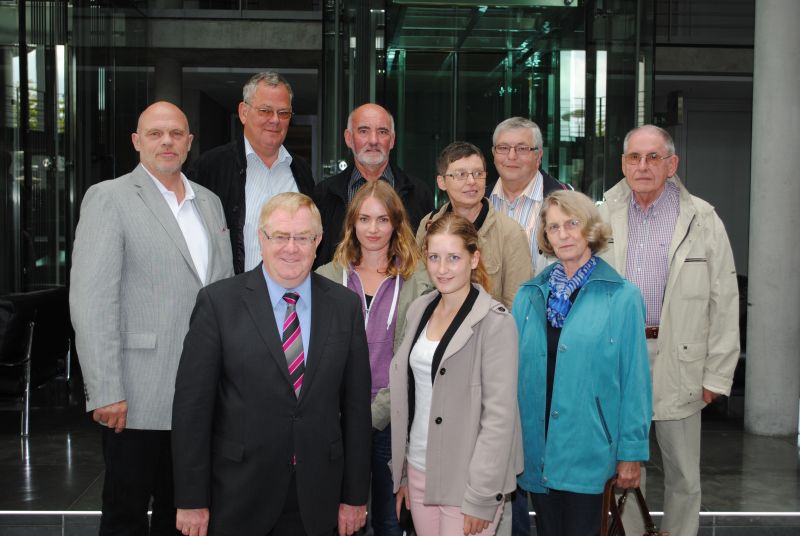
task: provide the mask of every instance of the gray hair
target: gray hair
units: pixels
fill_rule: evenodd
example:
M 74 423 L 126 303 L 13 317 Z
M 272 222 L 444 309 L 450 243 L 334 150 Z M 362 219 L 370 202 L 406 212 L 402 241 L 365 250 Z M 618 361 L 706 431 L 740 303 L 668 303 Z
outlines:
M 364 103 L 367 104 L 371 104 L 380 108 L 388 115 L 389 119 L 390 126 L 390 130 L 393 134 L 395 131 L 395 124 L 394 119 L 391 113 L 383 107 L 377 104 L 373 103 Z M 352 120 L 354 113 L 364 105 L 361 105 L 352 110 L 348 116 L 347 123 L 347 130 L 352 132 Z
M 277 87 L 282 85 L 286 88 L 289 95 L 290 104 L 293 98 L 293 91 L 288 81 L 283 76 L 276 72 L 272 71 L 265 71 L 256 74 L 250 78 L 243 88 L 243 101 L 249 104 L 257 89 L 259 83 L 263 83 L 271 87 Z
M 521 117 L 511 117 L 498 124 L 494 131 L 492 138 L 492 146 L 496 144 L 497 139 L 501 133 L 508 130 L 521 129 L 526 128 L 532 130 L 533 139 L 536 146 L 538 147 L 539 151 L 543 151 L 543 139 L 541 131 L 538 125 L 534 122 L 528 119 Z
M 316 234 L 321 234 L 323 231 L 321 220 L 321 215 L 318 208 L 310 197 L 304 194 L 296 192 L 283 192 L 272 197 L 262 206 L 259 217 L 259 229 L 266 230 L 266 224 L 272 214 L 277 210 L 282 209 L 293 215 L 302 208 L 306 208 L 310 211 Z
M 647 124 L 631 129 L 626 135 L 623 142 L 623 153 L 627 153 L 627 148 L 630 137 L 640 131 L 649 131 L 660 135 L 664 143 L 664 147 L 669 155 L 673 155 L 676 154 L 674 141 L 670 134 L 664 129 L 651 124 Z

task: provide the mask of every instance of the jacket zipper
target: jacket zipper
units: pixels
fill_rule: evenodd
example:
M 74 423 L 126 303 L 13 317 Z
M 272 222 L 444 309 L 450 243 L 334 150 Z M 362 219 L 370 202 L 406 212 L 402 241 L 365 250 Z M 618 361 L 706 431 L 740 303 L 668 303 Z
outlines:
M 612 440 L 602 409 L 600 402 L 599 397 L 595 397 L 596 404 L 600 420 L 607 439 L 609 445 L 612 445 Z

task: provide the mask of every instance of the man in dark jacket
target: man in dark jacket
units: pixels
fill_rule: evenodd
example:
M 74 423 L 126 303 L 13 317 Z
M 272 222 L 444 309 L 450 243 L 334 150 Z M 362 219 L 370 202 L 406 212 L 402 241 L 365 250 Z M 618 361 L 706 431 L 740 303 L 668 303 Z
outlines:
M 541 132 L 537 124 L 523 117 L 513 117 L 500 122 L 494 131 L 492 152 L 499 179 L 492 190 L 489 198 L 495 210 L 509 216 L 520 224 L 525 231 L 529 241 L 534 273 L 538 273 L 548 264 L 537 245 L 536 234 L 540 211 L 544 198 L 552 191 L 571 188 L 540 169 L 543 152 L 543 140 Z M 527 494 L 519 487 L 511 506 L 506 512 L 511 514 L 512 536 L 530 536 L 530 521 Z M 505 514 L 501 525 L 509 522 Z
M 494 131 L 492 152 L 499 179 L 491 192 L 489 198 L 495 209 L 509 216 L 520 224 L 528 235 L 535 274 L 540 272 L 546 266 L 546 261 L 540 256 L 536 240 L 536 230 L 543 199 L 551 192 L 560 189 L 571 189 L 571 187 L 559 181 L 540 169 L 543 152 L 543 141 L 540 129 L 533 121 L 520 117 L 513 117 L 500 122 Z
M 290 84 L 278 73 L 268 71 L 254 75 L 243 88 L 243 100 L 237 109 L 244 128 L 243 136 L 227 144 L 215 148 L 201 155 L 190 168 L 188 174 L 191 179 L 213 191 L 222 201 L 230 236 L 235 274 L 251 270 L 261 261 L 258 237 L 258 218 L 262 204 L 279 193 L 289 191 L 312 195 L 315 183 L 310 167 L 302 158 L 289 152 L 283 145 L 292 115 L 291 105 L 293 94 Z
M 357 190 L 368 181 L 383 180 L 392 185 L 402 200 L 408 214 L 412 230 L 415 231 L 421 219 L 434 209 L 431 189 L 419 180 L 406 174 L 398 167 L 389 162 L 389 154 L 395 143 L 394 121 L 390 113 L 379 105 L 370 103 L 360 106 L 351 112 L 344 135 L 346 145 L 352 150 L 354 158 L 354 166 L 317 184 L 314 199 L 322 215 L 323 239 L 317 251 L 315 266 L 319 266 L 330 261 L 341 238 L 347 206 Z

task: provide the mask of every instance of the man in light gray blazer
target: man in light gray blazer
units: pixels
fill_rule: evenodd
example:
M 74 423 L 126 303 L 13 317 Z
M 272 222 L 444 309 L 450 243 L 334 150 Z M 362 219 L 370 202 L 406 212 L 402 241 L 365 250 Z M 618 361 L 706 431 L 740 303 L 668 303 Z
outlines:
M 180 171 L 192 143 L 188 122 L 182 111 L 171 103 L 157 102 L 142 112 L 131 142 L 140 155 L 140 163 L 131 173 L 91 186 L 84 196 L 74 244 L 69 305 L 76 334 L 76 345 L 85 383 L 86 408 L 103 427 L 103 453 L 106 467 L 100 535 L 148 534 L 147 510 L 153 500 L 149 534 L 176 534 L 170 434 L 175 377 L 190 316 L 199 290 L 206 284 L 233 275 L 230 241 L 221 202 L 212 192 L 187 180 Z

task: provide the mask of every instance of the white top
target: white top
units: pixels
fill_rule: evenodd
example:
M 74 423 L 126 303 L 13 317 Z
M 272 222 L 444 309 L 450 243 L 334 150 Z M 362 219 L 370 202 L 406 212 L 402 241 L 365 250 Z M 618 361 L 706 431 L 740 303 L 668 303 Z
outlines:
M 415 384 L 415 395 L 414 418 L 409 437 L 407 461 L 417 469 L 424 472 L 426 467 L 426 455 L 433 385 L 431 379 L 431 369 L 433 361 L 433 356 L 440 341 L 431 341 L 427 336 L 428 324 L 425 328 L 410 352 L 409 361 L 413 373 Z
M 277 159 L 270 169 L 255 152 L 245 135 L 244 142 L 247 163 L 245 187 L 245 218 L 243 230 L 243 235 L 245 250 L 245 259 L 244 270 L 248 271 L 256 267 L 262 260 L 258 234 L 258 221 L 263 204 L 276 195 L 285 192 L 299 192 L 298 188 L 290 167 L 292 158 L 288 151 L 281 145 Z
M 182 174 L 181 175 L 185 190 L 184 200 L 179 204 L 175 193 L 169 190 L 143 166 L 163 196 L 176 219 L 190 253 L 196 271 L 201 282 L 205 285 L 209 261 L 209 251 L 208 234 L 197 209 L 194 203 L 195 194 L 188 179 Z

